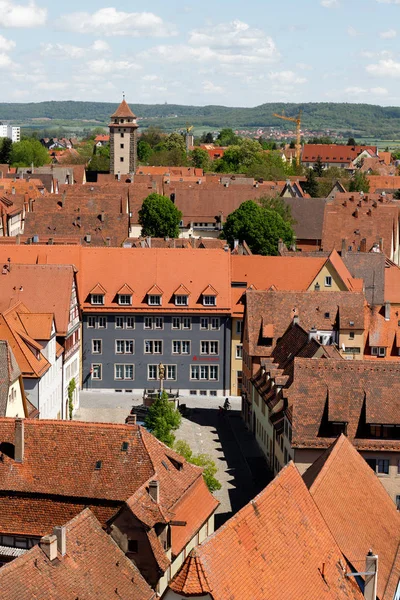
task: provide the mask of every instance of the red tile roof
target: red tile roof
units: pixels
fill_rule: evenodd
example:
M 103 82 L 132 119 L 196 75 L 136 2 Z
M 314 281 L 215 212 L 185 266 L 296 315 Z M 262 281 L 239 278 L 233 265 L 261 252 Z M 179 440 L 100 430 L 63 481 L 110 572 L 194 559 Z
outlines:
M 400 187 L 400 176 L 388 176 L 372 175 L 368 175 L 368 179 L 370 186 L 370 193 L 378 192 L 382 191 L 393 192 L 397 191 Z
M 319 156 L 323 162 L 338 163 L 347 163 L 351 162 L 360 154 L 365 150 L 366 150 L 373 156 L 377 154 L 377 146 L 354 146 L 340 145 L 318 144 L 304 144 L 302 152 L 302 162 L 315 162 Z
M 77 598 L 131 598 L 137 600 L 154 600 L 155 594 L 147 584 L 134 564 L 128 559 L 111 538 L 102 529 L 94 515 L 87 509 L 66 524 L 66 536 L 67 552 L 63 557 L 59 552 L 56 560 L 50 561 L 38 545 L 0 570 L 0 587 L 3 598 L 9 600 L 30 600 L 34 598 L 38 600 L 77 600 Z
M 363 597 L 357 585 L 345 573 L 345 559 L 310 495 L 295 466 L 290 462 L 266 489 L 191 553 L 184 566 L 169 586 L 178 595 L 189 597 L 208 593 L 215 600 L 252 600 L 265 598 L 298 600 L 347 599 L 357 600 Z
M 113 118 L 117 117 L 118 118 L 136 118 L 136 117 L 125 100 L 124 98 L 123 100 L 116 110 L 111 116 Z
M 400 572 L 400 557 L 398 553 L 400 538 L 400 515 L 394 503 L 387 493 L 379 479 L 348 439 L 342 435 L 327 452 L 306 471 L 303 477 L 317 506 L 340 548 L 355 570 L 363 571 L 364 558 L 371 548 L 379 557 L 378 598 L 393 600 Z M 394 586 L 388 583 L 393 571 L 397 575 Z

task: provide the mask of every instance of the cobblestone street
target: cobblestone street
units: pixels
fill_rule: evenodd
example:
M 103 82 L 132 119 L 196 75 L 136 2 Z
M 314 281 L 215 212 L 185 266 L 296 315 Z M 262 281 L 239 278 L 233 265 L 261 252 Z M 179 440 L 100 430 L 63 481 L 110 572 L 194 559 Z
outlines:
M 232 410 L 222 416 L 219 413 L 218 406 L 223 403 L 221 398 L 186 398 L 181 398 L 181 403 L 185 403 L 188 409 L 180 428 L 176 433 L 176 438 L 187 441 L 195 454 L 204 453 L 212 457 L 218 468 L 217 478 L 222 483 L 222 489 L 214 494 L 220 502 L 216 518 L 216 525 L 220 526 L 232 513 L 236 512 L 257 494 L 271 479 L 262 455 L 251 433 L 246 430 L 240 414 L 240 399 L 231 397 Z M 113 393 L 101 394 L 93 392 L 82 392 L 80 400 L 81 404 L 79 412 L 74 416 L 75 420 L 124 423 L 133 405 L 142 404 L 142 398 L 131 394 L 124 395 Z

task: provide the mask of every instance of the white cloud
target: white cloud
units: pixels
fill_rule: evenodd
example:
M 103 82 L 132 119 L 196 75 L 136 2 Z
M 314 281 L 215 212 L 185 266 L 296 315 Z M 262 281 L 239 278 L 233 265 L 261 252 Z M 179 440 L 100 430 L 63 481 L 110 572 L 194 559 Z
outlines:
M 379 34 L 382 39 L 392 39 L 396 37 L 397 35 L 397 31 L 393 29 L 388 29 L 390 30 L 384 31 Z
M 43 90 L 54 91 L 66 89 L 70 84 L 66 82 L 53 82 L 43 81 L 38 83 L 37 88 Z
M 86 66 L 89 71 L 93 73 L 100 74 L 111 73 L 126 72 L 126 74 L 133 70 L 138 70 L 142 67 L 135 62 L 123 61 L 118 61 L 102 59 L 98 59 L 96 60 L 92 60 L 87 62 Z
M 142 79 L 142 81 L 152 82 L 153 81 L 158 81 L 159 79 L 160 78 L 156 75 L 147 74 L 149 75 L 145 75 Z
M 359 33 L 353 26 L 349 26 L 347 29 L 347 34 L 351 37 L 355 37 L 359 35 Z
M 366 65 L 366 71 L 372 75 L 382 77 L 400 78 L 400 62 L 397 62 L 392 59 L 381 59 L 378 63 Z
M 9 56 L 5 53 L 4 52 L 0 52 L 0 69 L 10 69 L 14 67 L 15 66 L 13 62 Z
M 310 64 L 299 62 L 300 63 L 296 63 L 297 68 L 302 69 L 300 70 L 305 70 L 309 71 L 313 70 L 313 68 Z
M 0 51 L 8 51 L 13 49 L 16 45 L 14 41 L 6 39 L 4 36 L 0 35 Z
M 387 4 L 400 4 L 400 0 L 377 0 L 378 3 Z
M 321 0 L 321 6 L 325 8 L 332 8 L 340 6 L 338 0 Z
M 275 62 L 280 55 L 273 40 L 261 30 L 251 27 L 245 23 L 236 20 L 229 23 L 225 23 L 202 30 L 194 30 L 190 32 L 188 44 L 170 45 L 160 45 L 138 54 L 141 59 L 152 59 L 175 63 L 190 62 L 211 63 L 215 65 L 230 65 L 234 66 L 253 65 Z
M 268 76 L 271 81 L 278 84 L 282 85 L 303 84 L 307 82 L 307 79 L 303 77 L 299 77 L 292 71 L 288 70 L 286 71 L 274 72 L 270 72 Z
M 40 26 L 45 24 L 47 17 L 47 10 L 36 5 L 35 1 L 31 0 L 26 4 L 16 4 L 10 0 L 0 0 L 0 16 L 1 14 L 0 26 L 4 27 L 27 28 Z
M 93 52 L 102 53 L 110 50 L 110 46 L 105 42 L 101 40 L 96 40 L 90 47 L 81 47 L 68 44 L 62 44 L 58 43 L 54 44 L 50 43 L 43 43 L 41 46 L 41 54 L 44 56 L 49 55 L 53 58 L 70 59 L 77 59 L 92 55 Z
M 91 14 L 87 12 L 80 12 L 68 14 L 61 17 L 59 22 L 62 28 L 71 31 L 82 33 L 96 33 L 100 35 L 111 36 L 149 37 L 167 37 L 175 34 L 175 30 L 171 25 L 167 24 L 158 16 L 150 12 L 130 13 L 121 11 L 117 11 L 113 6 L 108 8 L 103 8 Z
M 221 86 L 215 85 L 213 82 L 209 81 L 203 81 L 203 91 L 208 94 L 221 94 L 225 92 L 225 89 Z
M 375 95 L 380 96 L 384 96 L 388 94 L 388 90 L 386 88 L 382 87 L 375 87 L 370 89 L 370 92 Z

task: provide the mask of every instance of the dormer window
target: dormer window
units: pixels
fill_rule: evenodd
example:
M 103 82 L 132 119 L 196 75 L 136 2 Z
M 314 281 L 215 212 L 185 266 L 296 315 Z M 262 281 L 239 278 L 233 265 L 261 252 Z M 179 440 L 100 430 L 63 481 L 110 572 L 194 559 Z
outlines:
M 91 294 L 91 304 L 94 305 L 104 305 L 104 295 L 102 294 Z
M 148 297 L 148 304 L 151 306 L 161 306 L 162 304 L 162 296 L 157 294 L 149 294 Z
M 119 294 L 118 299 L 118 301 L 119 305 L 126 306 L 132 305 L 132 295 L 124 294 Z
M 178 306 L 188 306 L 188 295 L 175 295 L 175 305 Z
M 216 306 L 216 296 L 214 295 L 204 295 L 203 298 L 203 305 L 206 306 Z

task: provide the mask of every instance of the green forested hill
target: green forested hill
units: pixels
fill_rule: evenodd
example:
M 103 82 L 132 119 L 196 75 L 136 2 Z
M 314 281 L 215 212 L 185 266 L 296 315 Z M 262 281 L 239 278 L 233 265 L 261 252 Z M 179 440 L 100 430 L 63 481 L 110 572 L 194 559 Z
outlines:
M 312 103 L 298 104 L 270 103 L 251 108 L 235 108 L 219 106 L 208 106 L 202 107 L 165 104 L 159 105 L 131 105 L 132 110 L 142 119 L 141 126 L 162 125 L 169 130 L 184 127 L 187 122 L 198 127 L 217 129 L 222 127 L 243 128 L 268 127 L 272 126 L 289 129 L 290 125 L 273 117 L 273 113 L 284 111 L 286 115 L 295 116 L 301 107 L 303 114 L 303 129 L 353 133 L 361 137 L 400 138 L 400 108 L 361 104 L 331 103 Z M 73 122 L 81 124 L 89 120 L 88 126 L 95 124 L 106 125 L 117 104 L 109 103 L 59 101 L 36 103 L 0 103 L 0 120 L 10 120 L 14 123 L 29 126 L 36 124 L 41 127 L 63 122 L 72 126 Z

